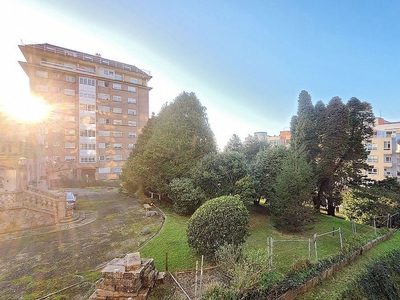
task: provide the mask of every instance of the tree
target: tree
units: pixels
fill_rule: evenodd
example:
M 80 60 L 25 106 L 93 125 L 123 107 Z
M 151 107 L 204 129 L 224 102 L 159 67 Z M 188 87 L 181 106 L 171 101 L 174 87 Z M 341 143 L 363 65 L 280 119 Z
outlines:
M 168 196 L 172 199 L 173 204 L 173 208 L 175 212 L 181 215 L 190 215 L 204 202 L 205 198 L 204 192 L 198 187 L 195 187 L 192 180 L 188 178 L 177 178 L 172 180 L 169 186 L 170 192 Z
M 271 200 L 271 211 L 275 224 L 280 227 L 290 231 L 296 231 L 301 230 L 302 226 L 308 223 L 313 219 L 311 217 L 312 211 L 310 207 L 312 195 L 315 185 L 314 175 L 311 167 L 308 162 L 304 151 L 297 151 L 291 150 L 282 165 L 282 171 L 278 174 L 274 188 L 275 194 Z
M 243 203 L 238 196 L 223 196 L 209 200 L 199 207 L 191 217 L 188 222 L 187 231 L 188 244 L 200 254 L 210 257 L 213 257 L 218 248 L 226 244 L 240 245 L 244 242 L 247 235 L 248 235 L 249 213 Z
M 243 150 L 243 145 L 238 135 L 234 134 L 233 134 L 231 138 L 228 142 L 224 149 L 225 152 L 231 151 L 242 152 Z
M 174 178 L 189 177 L 190 171 L 197 162 L 205 155 L 216 151 L 216 145 L 214 137 L 209 125 L 206 113 L 206 109 L 200 102 L 194 93 L 183 92 L 169 104 L 165 104 L 158 115 L 152 119 L 150 126 L 144 132 L 145 136 L 138 138 L 138 149 L 133 151 L 126 164 L 123 170 L 122 178 L 125 186 L 129 187 L 133 191 L 151 191 L 166 195 L 169 191 L 169 184 Z
M 254 160 L 258 152 L 267 148 L 270 146 L 267 140 L 260 140 L 257 136 L 253 136 L 249 135 L 245 140 L 243 144 L 243 152 L 246 159 L 249 164 L 255 163 L 254 162 Z

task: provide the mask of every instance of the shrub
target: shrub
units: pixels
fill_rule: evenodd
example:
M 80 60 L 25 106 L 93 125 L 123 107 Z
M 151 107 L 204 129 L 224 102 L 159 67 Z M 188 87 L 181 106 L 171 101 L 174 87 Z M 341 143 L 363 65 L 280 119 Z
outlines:
M 169 185 L 170 191 L 169 196 L 172 200 L 173 204 L 173 208 L 176 213 L 182 215 L 189 215 L 193 213 L 201 204 L 204 201 L 205 197 L 204 193 L 199 187 L 195 187 L 192 180 L 188 178 L 176 178 L 178 179 L 173 179 Z
M 223 196 L 209 200 L 197 209 L 188 222 L 187 232 L 188 244 L 200 254 L 213 258 L 216 251 L 219 247 L 225 244 L 231 244 L 238 245 L 244 242 L 245 238 L 248 234 L 249 218 L 249 213 L 243 203 L 238 196 Z

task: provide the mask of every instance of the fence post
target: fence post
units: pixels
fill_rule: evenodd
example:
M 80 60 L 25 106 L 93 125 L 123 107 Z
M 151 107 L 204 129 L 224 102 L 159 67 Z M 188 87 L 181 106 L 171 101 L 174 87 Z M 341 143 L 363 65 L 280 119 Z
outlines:
M 314 234 L 314 246 L 315 252 L 316 262 L 318 262 L 317 246 L 317 234 Z
M 308 244 L 309 252 L 308 259 L 311 260 L 311 239 L 307 240 L 309 241 L 309 246 Z
M 196 261 L 196 265 L 195 280 L 195 293 L 194 291 L 195 295 L 195 300 L 197 299 L 197 291 L 198 277 L 197 279 L 198 271 L 198 261 Z
M 376 234 L 376 220 L 375 215 L 373 221 L 374 230 L 374 234 Z
M 342 239 L 341 228 L 339 228 L 338 231 L 339 231 L 340 243 L 341 249 L 343 249 L 343 244 Z

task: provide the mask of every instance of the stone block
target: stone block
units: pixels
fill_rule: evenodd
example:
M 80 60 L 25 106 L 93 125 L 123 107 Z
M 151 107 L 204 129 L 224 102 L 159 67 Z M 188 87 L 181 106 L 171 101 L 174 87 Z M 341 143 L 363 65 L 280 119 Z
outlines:
M 140 269 L 141 265 L 141 260 L 139 252 L 134 252 L 136 253 L 128 253 L 125 257 L 125 270 L 126 272 Z

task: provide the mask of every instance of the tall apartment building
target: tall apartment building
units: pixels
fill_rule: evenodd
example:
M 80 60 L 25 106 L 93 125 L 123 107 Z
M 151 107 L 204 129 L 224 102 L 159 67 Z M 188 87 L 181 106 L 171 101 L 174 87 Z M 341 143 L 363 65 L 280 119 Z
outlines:
M 54 108 L 49 118 L 38 125 L 39 139 L 35 149 L 37 153 L 36 160 L 32 161 L 28 167 L 28 180 L 33 181 L 41 179 L 55 179 L 62 177 L 104 180 L 118 178 L 124 163 L 135 146 L 137 136 L 145 125 L 149 115 L 149 93 L 151 89 L 147 84 L 152 77 L 146 72 L 132 65 L 104 58 L 100 54 L 93 55 L 49 44 L 31 44 L 19 46 L 27 62 L 19 62 L 29 78 L 31 93 L 43 99 Z
M 271 136 L 266 133 L 268 132 L 255 132 L 254 135 L 260 140 L 266 140 L 273 146 L 282 146 L 289 147 L 290 145 L 290 138 L 291 136 L 290 131 L 280 131 L 279 135 L 277 135 Z
M 400 181 L 400 122 L 387 122 L 381 118 L 377 118 L 373 136 L 370 143 L 367 144 L 367 150 L 370 151 L 366 162 L 371 166 L 367 173 L 368 178 L 375 180 L 382 180 L 388 177 L 396 177 Z

